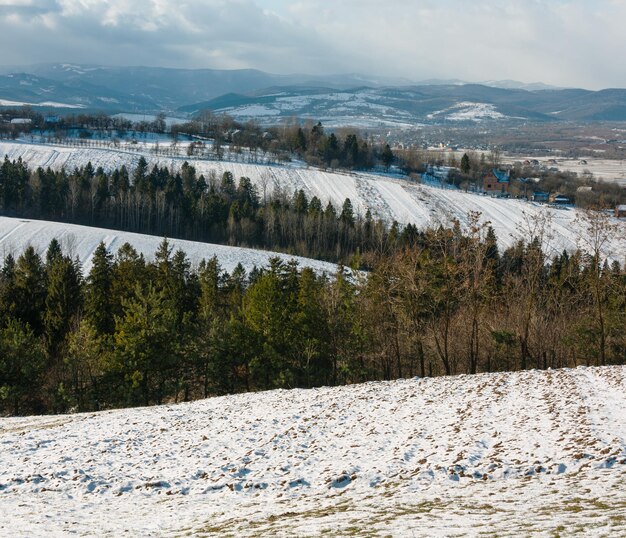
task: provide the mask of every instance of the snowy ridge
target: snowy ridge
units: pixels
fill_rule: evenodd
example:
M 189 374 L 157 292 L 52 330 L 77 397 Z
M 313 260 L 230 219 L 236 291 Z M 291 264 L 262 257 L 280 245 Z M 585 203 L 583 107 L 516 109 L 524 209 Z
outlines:
M 324 203 L 330 201 L 339 209 L 346 198 L 350 198 L 356 211 L 363 216 L 369 208 L 373 215 L 389 222 L 396 220 L 403 224 L 412 223 L 421 228 L 428 226 L 449 225 L 456 219 L 464 225 L 469 211 L 481 211 L 483 220 L 492 223 L 502 249 L 511 246 L 519 239 L 529 239 L 529 228 L 545 214 L 551 214 L 552 238 L 546 246 L 548 255 L 578 248 L 585 233 L 580 211 L 573 209 L 551 210 L 542 205 L 519 200 L 508 200 L 417 184 L 411 181 L 373 174 L 332 172 L 298 166 L 273 166 L 224 161 L 190 160 L 198 173 L 207 176 L 213 172 L 219 177 L 226 171 L 231 171 L 236 179 L 245 175 L 255 183 L 261 196 L 279 188 L 290 193 L 302 188 L 309 197 L 316 196 Z M 12 142 L 0 142 L 0 156 L 8 155 L 11 160 L 21 157 L 31 168 L 46 167 L 71 170 L 91 162 L 95 169 L 101 165 L 107 172 L 125 165 L 130 169 L 134 168 L 142 154 L 151 166 L 155 164 L 178 170 L 187 159 L 156 156 L 148 151 L 142 153 L 110 149 L 80 148 Z M 612 219 L 618 230 L 605 247 L 604 255 L 623 264 L 626 253 L 626 222 Z
M 316 536 L 325 532 L 335 536 L 531 535 L 550 536 L 582 532 L 587 536 L 625 535 L 626 523 L 626 366 L 399 380 L 342 387 L 241 394 L 183 404 L 75 415 L 0 419 L 0 536 L 120 535 L 126 531 L 135 536 Z
M 92 227 L 46 221 L 0 217 L 0 261 L 10 254 L 15 257 L 21 254 L 28 245 L 32 245 L 42 255 L 53 238 L 59 240 L 64 251 L 73 257 L 78 256 L 85 272 L 90 271 L 93 254 L 101 240 L 105 243 L 110 252 L 115 253 L 126 241 L 150 261 L 162 240 L 162 237 Z M 248 272 L 255 266 L 259 268 L 268 266 L 270 257 L 278 256 L 285 261 L 295 259 L 301 267 L 310 267 L 318 273 L 334 274 L 338 267 L 331 263 L 273 252 L 253 249 L 174 239 L 168 239 L 174 250 L 182 249 L 187 255 L 191 263 L 195 266 L 201 261 L 216 256 L 223 270 L 231 272 L 240 262 Z

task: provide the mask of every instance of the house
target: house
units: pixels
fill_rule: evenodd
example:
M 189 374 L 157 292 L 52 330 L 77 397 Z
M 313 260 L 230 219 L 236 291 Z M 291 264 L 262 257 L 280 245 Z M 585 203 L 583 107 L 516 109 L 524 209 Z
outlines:
M 621 204 L 616 206 L 615 211 L 615 217 L 618 218 L 626 218 L 626 204 Z
M 449 178 L 451 171 L 456 169 L 451 167 L 443 166 L 438 166 L 428 165 L 426 171 L 422 176 L 422 182 L 428 182 L 442 184 L 446 182 Z
M 11 124 L 18 125 L 27 125 L 32 123 L 32 119 L 28 118 L 14 118 L 11 120 Z
M 510 171 L 503 172 L 502 170 L 494 169 L 483 177 L 483 190 L 487 193 L 497 194 L 503 196 L 508 195 L 510 180 Z
M 572 203 L 571 199 L 568 197 L 559 193 L 554 193 L 556 194 L 551 194 L 549 198 L 549 202 L 553 204 L 562 206 L 563 205 L 571 205 Z
M 536 202 L 543 203 L 547 203 L 549 200 L 549 193 L 541 191 L 534 191 L 532 196 L 532 200 Z

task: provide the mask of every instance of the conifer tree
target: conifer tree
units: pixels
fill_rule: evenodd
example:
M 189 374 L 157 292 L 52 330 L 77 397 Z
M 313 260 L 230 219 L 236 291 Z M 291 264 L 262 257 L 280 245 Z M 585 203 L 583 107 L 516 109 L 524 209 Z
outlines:
M 87 318 L 98 335 L 103 335 L 112 334 L 114 329 L 113 302 L 112 298 L 113 272 L 113 255 L 108 250 L 104 242 L 101 242 L 96 249 L 92 258 L 92 265 L 87 279 L 85 309 L 86 318 Z
M 52 357 L 56 357 L 74 318 L 79 314 L 82 300 L 81 293 L 81 277 L 79 265 L 68 257 L 61 257 L 52 262 L 48 272 L 47 292 L 45 300 L 44 325 L 47 347 L 49 353 Z
M 0 405 L 10 412 L 17 415 L 22 411 L 23 404 L 28 400 L 35 400 L 37 393 L 40 389 L 41 377 L 44 371 L 45 361 L 45 354 L 40 341 L 26 323 L 15 319 L 10 319 L 5 328 L 0 329 Z M 31 405 L 31 410 L 36 411 Z
M 30 244 L 18 259 L 15 266 L 15 295 L 14 300 L 16 317 L 24 323 L 29 325 L 32 330 L 38 335 L 42 334 L 43 328 L 43 317 L 46 293 L 45 276 L 44 269 L 40 257 Z

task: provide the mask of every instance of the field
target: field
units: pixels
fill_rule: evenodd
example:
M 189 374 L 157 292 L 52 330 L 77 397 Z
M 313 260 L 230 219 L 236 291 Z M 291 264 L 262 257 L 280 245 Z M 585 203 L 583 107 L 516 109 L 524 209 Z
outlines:
M 617 536 L 626 532 L 626 367 L 583 368 L 402 380 L 343 387 L 241 394 L 176 405 L 75 415 L 0 419 L 0 536 L 118 536 L 127 533 L 144 536 L 462 536 L 470 535 Z
M 53 237 L 59 240 L 64 251 L 73 257 L 79 258 L 85 272 L 89 271 L 93 254 L 100 242 L 104 242 L 110 252 L 115 253 L 126 241 L 150 261 L 162 240 L 160 237 L 106 229 L 45 221 L 0 217 L 0 261 L 9 254 L 18 257 L 28 245 L 32 245 L 42 256 Z M 330 263 L 268 251 L 173 239 L 168 239 L 173 249 L 183 249 L 194 267 L 204 259 L 207 260 L 216 255 L 223 270 L 230 272 L 240 263 L 248 272 L 255 267 L 267 267 L 270 257 L 279 256 L 285 261 L 295 259 L 301 267 L 311 267 L 318 273 L 335 274 L 337 266 Z

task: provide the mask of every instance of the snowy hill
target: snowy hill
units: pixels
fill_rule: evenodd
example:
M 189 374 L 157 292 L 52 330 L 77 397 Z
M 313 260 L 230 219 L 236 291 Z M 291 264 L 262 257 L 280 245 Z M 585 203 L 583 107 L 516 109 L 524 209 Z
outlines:
M 626 525 L 626 367 L 584 368 L 405 380 L 331 388 L 240 394 L 184 404 L 75 415 L 0 419 L 0 536 L 119 536 L 126 532 L 133 536 L 352 536 L 568 535 L 579 532 L 587 536 L 625 536 Z
M 31 245 L 39 252 L 43 254 L 53 237 L 60 241 L 64 251 L 73 257 L 78 256 L 86 273 L 91 267 L 91 262 L 94 251 L 101 241 L 105 243 L 110 252 L 116 252 L 124 243 L 128 242 L 148 259 L 152 258 L 162 240 L 162 237 L 91 227 L 45 221 L 0 217 L 0 261 L 9 253 L 16 256 L 22 253 L 26 246 Z M 215 255 L 224 270 L 231 272 L 240 262 L 248 272 L 255 266 L 260 268 L 267 266 L 271 257 L 278 256 L 285 260 L 296 259 L 301 267 L 310 267 L 319 273 L 334 274 L 337 268 L 335 264 L 294 256 L 290 256 L 274 252 L 173 239 L 169 239 L 171 245 L 176 249 L 182 249 L 187 255 L 194 266 L 204 259 L 208 260 Z
M 346 198 L 350 198 L 356 211 L 363 216 L 369 208 L 373 215 L 389 222 L 413 223 L 420 227 L 439 224 L 448 225 L 456 219 L 465 225 L 469 211 L 481 211 L 484 221 L 491 221 L 502 248 L 510 247 L 516 240 L 530 237 L 529 229 L 543 215 L 551 213 L 553 237 L 546 248 L 549 254 L 560 253 L 563 249 L 574 250 L 585 234 L 580 212 L 573 209 L 549 210 L 544 206 L 519 200 L 506 200 L 416 184 L 405 179 L 372 174 L 328 172 L 296 165 L 286 166 L 273 166 L 223 161 L 191 160 L 198 172 L 208 175 L 214 171 L 220 178 L 224 171 L 231 171 L 236 178 L 247 175 L 257 186 L 260 194 L 279 188 L 290 193 L 302 188 L 308 196 L 317 196 L 324 203 L 330 201 L 339 209 Z M 0 156 L 8 155 L 11 160 L 22 158 L 31 168 L 42 167 L 73 169 L 91 163 L 95 166 L 110 170 L 124 166 L 134 168 L 142 154 L 149 163 L 176 169 L 182 166 L 185 158 L 155 156 L 147 147 L 140 151 L 72 147 L 0 141 Z M 605 245 L 605 255 L 622 263 L 626 250 L 626 222 L 614 220 L 618 229 L 612 240 Z

